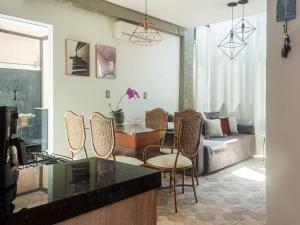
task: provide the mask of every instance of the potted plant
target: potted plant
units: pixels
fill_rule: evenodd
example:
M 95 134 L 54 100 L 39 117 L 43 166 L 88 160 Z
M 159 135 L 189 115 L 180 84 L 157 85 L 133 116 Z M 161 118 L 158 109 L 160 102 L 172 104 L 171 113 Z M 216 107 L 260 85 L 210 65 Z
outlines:
M 126 92 L 122 95 L 121 96 L 117 105 L 115 109 L 112 108 L 111 104 L 109 104 L 110 110 L 111 110 L 110 114 L 114 120 L 114 123 L 117 125 L 122 125 L 124 122 L 124 110 L 119 108 L 122 101 L 125 96 L 127 96 L 129 100 L 130 99 L 134 99 L 139 98 L 139 95 L 137 91 L 131 88 L 128 88 Z

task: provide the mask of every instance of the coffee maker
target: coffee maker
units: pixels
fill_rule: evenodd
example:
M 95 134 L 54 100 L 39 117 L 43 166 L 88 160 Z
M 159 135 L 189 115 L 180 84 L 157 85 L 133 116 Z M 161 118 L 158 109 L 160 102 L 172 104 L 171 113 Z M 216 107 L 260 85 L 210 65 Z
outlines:
M 0 108 L 0 197 L 1 201 L 0 208 L 0 215 L 7 214 L 12 208 L 12 202 L 16 195 L 16 190 L 18 175 L 18 165 L 26 165 L 27 163 L 25 143 L 17 136 L 17 131 L 18 113 L 16 107 L 2 106 Z M 6 202 L 11 204 L 3 205 Z

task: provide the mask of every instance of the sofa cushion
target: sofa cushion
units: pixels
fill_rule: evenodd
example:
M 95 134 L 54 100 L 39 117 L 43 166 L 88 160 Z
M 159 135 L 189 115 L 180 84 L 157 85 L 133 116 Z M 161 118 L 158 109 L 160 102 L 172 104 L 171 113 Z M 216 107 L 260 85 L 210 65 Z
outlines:
M 255 135 L 237 134 L 221 138 L 213 138 L 205 139 L 203 143 L 204 147 L 204 173 L 206 174 L 214 172 L 241 161 L 249 158 L 255 154 Z
M 233 116 L 228 118 L 229 120 L 230 132 L 233 134 L 238 134 L 237 123 L 236 118 L 237 117 Z
M 221 149 L 226 148 L 229 143 L 231 143 L 238 142 L 242 137 L 241 135 L 240 137 L 237 135 L 233 135 L 229 137 L 217 138 L 211 138 L 205 139 L 203 143 L 204 145 L 204 146 L 208 147 L 212 150 L 217 150 Z
M 204 123 L 205 129 L 205 136 L 210 137 L 223 137 L 222 126 L 221 128 L 221 123 L 220 119 L 215 119 L 209 120 L 211 119 L 205 119 Z
M 227 135 L 231 135 L 230 127 L 229 122 L 229 118 L 227 117 L 222 117 L 224 118 L 220 118 L 221 122 L 222 131 L 225 136 L 225 134 Z
M 219 119 L 220 117 L 220 112 L 205 112 L 203 113 L 206 119 Z

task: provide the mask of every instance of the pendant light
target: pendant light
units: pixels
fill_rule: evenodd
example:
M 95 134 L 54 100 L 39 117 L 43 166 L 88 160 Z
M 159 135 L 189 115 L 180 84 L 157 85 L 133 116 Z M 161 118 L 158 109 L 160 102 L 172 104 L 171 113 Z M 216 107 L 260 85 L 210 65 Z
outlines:
M 235 2 L 230 2 L 232 3 L 228 3 L 227 6 L 232 8 L 232 27 L 228 35 L 222 40 L 218 46 L 222 51 L 225 55 L 226 55 L 232 60 L 246 47 L 247 43 L 243 40 L 234 32 L 233 27 L 233 8 L 237 6 L 237 3 Z
M 245 41 L 254 33 L 256 29 L 249 21 L 245 19 L 244 12 L 245 5 L 248 3 L 248 0 L 241 0 L 237 2 L 239 3 L 238 4 L 242 5 L 242 18 L 234 27 L 234 32 L 244 41 Z
M 145 15 L 143 23 L 138 25 L 135 29 L 133 33 L 131 35 L 129 39 L 129 41 L 140 45 L 147 46 L 151 45 L 156 44 L 162 41 L 162 38 L 160 32 L 153 28 L 152 27 L 152 23 L 149 21 L 147 11 L 147 0 L 145 0 Z

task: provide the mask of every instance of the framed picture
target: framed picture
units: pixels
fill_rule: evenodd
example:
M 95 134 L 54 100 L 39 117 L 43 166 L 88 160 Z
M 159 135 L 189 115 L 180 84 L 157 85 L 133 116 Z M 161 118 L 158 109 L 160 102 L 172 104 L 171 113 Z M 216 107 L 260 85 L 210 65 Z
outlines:
M 296 18 L 296 0 L 277 0 L 277 21 L 283 21 L 292 19 Z
M 67 75 L 88 76 L 90 75 L 90 44 L 84 42 L 67 39 L 66 42 L 66 73 Z
M 116 48 L 102 45 L 97 44 L 96 47 L 96 67 L 97 65 L 96 72 L 96 77 L 101 78 L 106 78 L 115 79 L 116 77 Z

